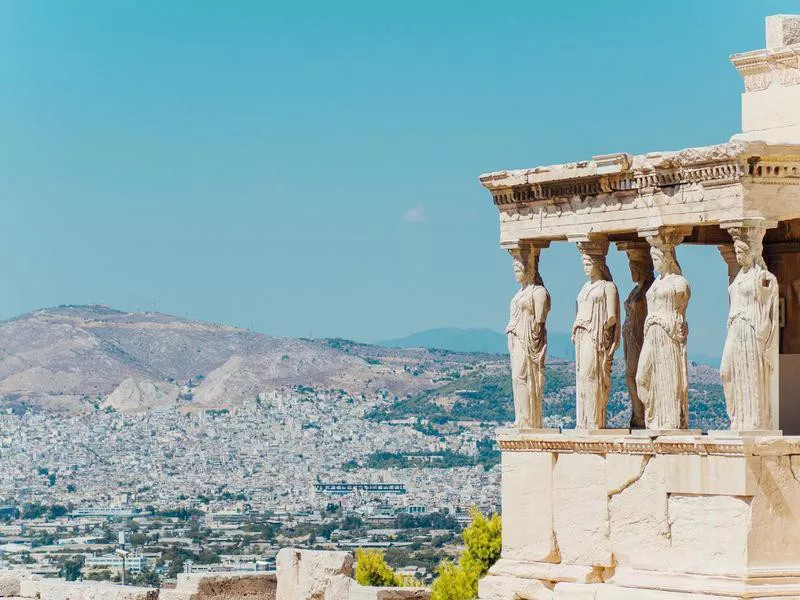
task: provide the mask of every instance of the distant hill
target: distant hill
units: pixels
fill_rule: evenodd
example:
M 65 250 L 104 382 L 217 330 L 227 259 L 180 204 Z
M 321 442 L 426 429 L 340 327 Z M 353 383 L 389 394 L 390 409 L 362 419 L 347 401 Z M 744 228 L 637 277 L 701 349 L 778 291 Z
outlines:
M 496 331 L 485 328 L 439 328 L 419 332 L 400 338 L 377 342 L 377 345 L 392 348 L 415 348 L 440 349 L 455 352 L 464 352 L 498 354 L 508 354 L 507 337 Z M 572 360 L 574 356 L 574 349 L 569 335 L 561 332 L 548 332 L 548 356 Z
M 199 322 L 159 313 L 129 313 L 102 306 L 64 306 L 32 312 L 0 323 L 0 410 L 53 412 L 73 415 L 104 411 L 133 412 L 176 409 L 183 412 L 232 408 L 273 391 L 287 389 L 329 391 L 329 397 L 349 397 L 372 407 L 373 420 L 421 418 L 499 422 L 510 420 L 512 403 L 505 335 L 486 329 L 438 329 L 373 346 L 342 339 L 297 339 L 276 337 L 219 324 Z M 574 421 L 574 371 L 571 342 L 566 334 L 555 332 L 549 335 L 545 414 L 565 425 Z M 718 372 L 706 366 L 690 367 L 692 422 L 702 427 L 721 428 L 724 423 L 724 406 Z M 621 356 L 617 357 L 615 372 L 616 399 L 608 407 L 617 424 L 625 423 L 627 406 Z
M 474 362 L 475 356 L 420 350 L 390 349 L 335 339 L 297 339 L 274 337 L 219 324 L 199 322 L 159 313 L 129 313 L 102 306 L 64 306 L 39 310 L 0 323 L 0 408 L 23 409 L 76 413 L 102 409 L 137 411 L 171 406 L 185 409 L 226 408 L 275 389 L 308 386 L 318 389 L 343 390 L 356 397 L 384 392 L 399 395 L 418 393 L 461 364 Z

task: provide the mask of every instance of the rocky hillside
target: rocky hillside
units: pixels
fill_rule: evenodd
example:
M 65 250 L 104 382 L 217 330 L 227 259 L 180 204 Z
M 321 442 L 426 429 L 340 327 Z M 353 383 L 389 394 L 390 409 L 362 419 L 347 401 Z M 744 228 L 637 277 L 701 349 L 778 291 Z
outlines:
M 422 350 L 400 350 L 374 347 L 341 340 L 312 340 L 271 337 L 227 326 L 193 321 L 158 313 L 127 313 L 100 306 L 66 306 L 36 311 L 0 324 L 0 406 L 75 413 L 107 408 L 128 411 L 175 405 L 190 410 L 198 408 L 225 408 L 274 389 L 301 386 L 328 389 L 342 389 L 351 394 L 402 396 L 427 389 L 458 365 L 476 361 L 474 356 Z
M 184 411 L 233 408 L 245 401 L 277 389 L 340 390 L 369 402 L 368 419 L 384 422 L 409 419 L 442 424 L 468 420 L 503 423 L 514 419 L 507 356 L 424 349 L 389 348 L 336 339 L 317 340 L 271 337 L 227 326 L 194 321 L 157 313 L 126 313 L 100 306 L 68 306 L 37 311 L 0 324 L 0 408 L 79 414 L 102 410 L 125 412 L 172 408 Z M 718 428 L 727 424 L 718 371 L 704 365 L 691 365 L 690 370 L 690 410 L 693 427 Z M 574 363 L 553 357 L 548 364 L 544 408 L 550 426 L 574 427 Z M 615 362 L 608 419 L 611 426 L 624 426 L 629 418 L 629 405 L 621 362 Z

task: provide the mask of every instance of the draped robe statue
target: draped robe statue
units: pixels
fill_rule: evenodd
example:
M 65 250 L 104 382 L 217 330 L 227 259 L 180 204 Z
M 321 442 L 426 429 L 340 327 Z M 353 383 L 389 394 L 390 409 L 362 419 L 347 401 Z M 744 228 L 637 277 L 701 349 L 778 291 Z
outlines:
M 688 427 L 688 386 L 687 349 L 686 344 L 688 332 L 685 314 L 690 296 L 690 288 L 688 282 L 682 275 L 674 253 L 674 244 L 655 242 L 650 242 L 654 245 L 651 252 L 655 268 L 660 273 L 647 292 L 647 314 L 644 330 L 644 339 L 636 375 L 637 390 L 644 407 L 646 427 L 650 429 L 679 429 Z
M 506 329 L 512 372 L 512 384 L 515 412 L 515 427 L 522 429 L 542 428 L 542 400 L 545 372 L 545 362 L 547 343 L 546 319 L 550 309 L 550 297 L 538 273 L 538 247 L 514 251 L 514 271 L 521 288 L 511 300 L 509 321 Z
M 777 355 L 778 327 L 778 288 L 776 278 L 766 269 L 761 253 L 760 239 L 744 241 L 744 234 L 736 230 L 732 230 L 737 261 L 742 266 L 729 288 L 730 304 L 728 322 L 728 332 L 723 352 L 721 374 L 727 409 L 733 430 L 774 430 L 771 413 L 772 389 L 772 377 Z
M 575 346 L 576 361 L 576 429 L 605 429 L 607 404 L 609 399 L 611 364 L 620 338 L 618 291 L 605 264 L 605 252 L 590 255 L 582 249 L 584 270 L 589 278 L 578 294 L 576 316 L 572 331 L 572 340 Z
M 641 428 L 645 427 L 644 407 L 639 396 L 636 381 L 636 376 L 644 335 L 644 327 L 647 314 L 646 294 L 653 281 L 653 271 L 652 262 L 648 251 L 639 247 L 627 249 L 629 257 L 632 278 L 635 284 L 624 304 L 626 317 L 622 329 L 622 335 L 625 366 L 626 381 L 631 401 L 631 417 L 630 424 L 631 428 Z

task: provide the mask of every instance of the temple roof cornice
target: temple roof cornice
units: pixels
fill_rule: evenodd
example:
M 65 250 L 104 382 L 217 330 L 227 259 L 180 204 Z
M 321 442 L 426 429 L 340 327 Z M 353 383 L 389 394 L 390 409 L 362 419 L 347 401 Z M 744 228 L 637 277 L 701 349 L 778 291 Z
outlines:
M 625 153 L 595 156 L 591 160 L 516 170 L 506 170 L 480 175 L 480 183 L 493 193 L 496 205 L 511 204 L 561 196 L 584 196 L 610 192 L 635 190 L 643 188 L 671 186 L 683 183 L 734 183 L 744 176 L 764 176 L 769 166 L 769 175 L 777 177 L 800 178 L 800 144 L 771 144 L 734 139 L 724 144 L 673 151 L 655 152 L 633 156 Z M 772 169 L 779 164 L 789 168 Z M 528 191 L 522 196 L 513 192 Z

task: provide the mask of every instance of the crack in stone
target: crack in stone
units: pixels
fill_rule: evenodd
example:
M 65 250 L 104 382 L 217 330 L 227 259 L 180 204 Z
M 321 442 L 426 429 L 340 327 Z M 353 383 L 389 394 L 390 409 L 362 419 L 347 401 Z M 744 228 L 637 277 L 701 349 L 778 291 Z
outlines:
M 793 477 L 797 483 L 800 483 L 800 476 L 796 469 L 800 469 L 800 467 L 795 467 L 795 461 L 792 460 L 793 456 L 789 456 L 788 459 L 789 463 L 790 471 Z M 762 464 L 760 460 L 761 468 L 763 471 L 763 463 Z M 759 479 L 759 485 L 760 483 L 760 477 Z
M 621 493 L 629 487 L 641 479 L 648 464 L 653 457 L 649 455 L 644 455 L 641 467 L 639 473 L 635 476 L 627 481 L 617 488 L 607 493 L 609 501 L 612 497 Z

